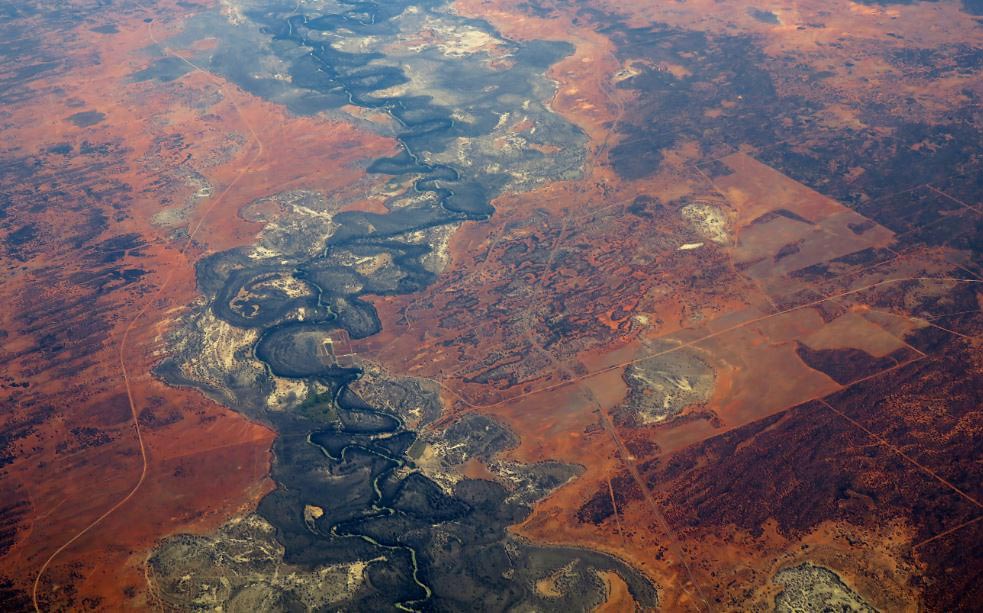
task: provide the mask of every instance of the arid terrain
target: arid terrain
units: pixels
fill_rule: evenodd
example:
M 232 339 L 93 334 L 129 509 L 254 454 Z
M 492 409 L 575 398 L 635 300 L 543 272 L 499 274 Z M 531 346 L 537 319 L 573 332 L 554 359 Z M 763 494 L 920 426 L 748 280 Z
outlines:
M 983 10 L 978 0 L 900 1 L 564 0 L 253 0 L 122 2 L 0 2 L 0 407 L 0 610 L 422 610 L 975 611 L 983 600 Z

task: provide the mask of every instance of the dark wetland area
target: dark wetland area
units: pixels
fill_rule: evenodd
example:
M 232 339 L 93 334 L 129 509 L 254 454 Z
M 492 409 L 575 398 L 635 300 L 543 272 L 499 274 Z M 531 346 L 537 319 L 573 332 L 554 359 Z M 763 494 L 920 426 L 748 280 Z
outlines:
M 184 0 L 45 3 L 16 0 L 0 4 L 0 347 L 0 609 L 14 611 L 111 610 L 224 611 L 974 611 L 983 595 L 983 125 L 983 9 L 971 0 L 613 2 L 609 0 Z

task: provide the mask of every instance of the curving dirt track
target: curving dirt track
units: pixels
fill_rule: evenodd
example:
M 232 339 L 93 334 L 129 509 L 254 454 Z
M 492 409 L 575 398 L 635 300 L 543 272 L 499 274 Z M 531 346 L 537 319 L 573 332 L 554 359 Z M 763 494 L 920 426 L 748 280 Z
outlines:
M 961 0 L 909 3 L 688 1 L 684 3 L 456 0 L 453 13 L 487 22 L 506 41 L 563 41 L 571 52 L 548 68 L 548 110 L 579 128 L 584 148 L 580 172 L 500 193 L 492 216 L 456 222 L 437 246 L 447 266 L 422 290 L 367 295 L 382 331 L 346 339 L 344 357 L 438 385 L 444 411 L 420 433 L 431 443 L 470 416 L 492 416 L 518 439 L 492 459 L 470 459 L 461 474 L 494 480 L 500 467 L 554 462 L 580 466 L 579 475 L 537 503 L 513 532 L 536 543 L 595 549 L 626 561 L 652 579 L 667 610 L 765 610 L 788 595 L 777 578 L 818 581 L 824 568 L 857 601 L 882 610 L 972 610 L 981 595 L 979 541 L 983 299 L 980 119 L 983 29 Z M 124 4 L 110 14 L 80 0 L 54 11 L 42 5 L 9 10 L 0 76 L 0 225 L 5 259 L 0 279 L 0 452 L 0 609 L 108 609 L 164 606 L 149 579 L 154 544 L 175 533 L 211 534 L 229 518 L 251 512 L 275 485 L 269 474 L 274 431 L 189 389 L 166 386 L 154 373 L 184 315 L 201 304 L 195 266 L 212 253 L 261 243 L 262 222 L 288 213 L 271 194 L 329 193 L 346 213 L 387 214 L 401 185 L 365 170 L 371 162 L 397 154 L 396 126 L 386 114 L 350 103 L 327 112 L 301 113 L 277 97 L 251 94 L 195 58 L 221 53 L 221 45 L 195 17 L 245 23 L 239 2 Z M 617 573 L 599 574 L 609 610 L 630 608 L 632 595 Z M 519 122 L 495 147 L 531 136 L 537 127 Z M 57 54 L 33 39 L 39 30 L 62 40 Z M 399 44 L 425 46 L 436 29 Z M 488 66 L 509 65 L 492 44 Z M 566 153 L 538 144 L 545 160 Z M 479 39 L 460 36 L 453 54 Z M 260 67 L 288 82 L 274 63 Z

